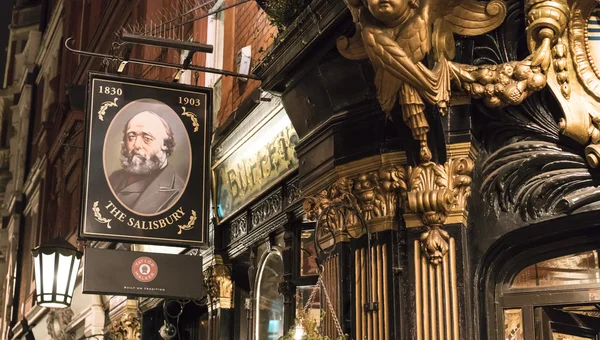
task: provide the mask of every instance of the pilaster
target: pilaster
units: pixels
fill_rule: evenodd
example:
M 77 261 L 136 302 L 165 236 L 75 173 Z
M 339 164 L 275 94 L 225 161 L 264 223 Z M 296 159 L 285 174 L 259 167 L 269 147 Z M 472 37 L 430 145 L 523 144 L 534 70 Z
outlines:
M 120 315 L 116 320 L 112 321 L 110 330 L 111 338 L 117 340 L 139 340 L 141 335 L 141 322 L 137 299 L 127 299 L 123 310 Z
M 228 340 L 233 339 L 234 301 L 233 291 L 234 287 L 231 275 L 231 265 L 225 264 L 222 257 L 216 253 L 213 262 L 204 273 L 205 281 L 204 283 L 207 289 L 207 293 L 209 300 L 208 308 L 209 316 L 209 323 L 208 330 L 210 339 L 221 340 Z

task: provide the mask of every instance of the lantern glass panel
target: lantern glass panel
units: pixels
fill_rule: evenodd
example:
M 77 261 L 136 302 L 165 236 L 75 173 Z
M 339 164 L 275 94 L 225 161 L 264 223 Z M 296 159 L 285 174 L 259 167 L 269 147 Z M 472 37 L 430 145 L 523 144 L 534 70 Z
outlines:
M 42 292 L 45 294 L 52 294 L 53 290 L 53 286 L 55 274 L 55 253 L 47 255 L 48 254 L 41 254 L 42 260 L 41 268 L 42 270 Z
M 57 275 L 57 281 L 56 292 L 59 294 L 63 294 L 67 293 L 67 286 L 69 282 L 69 276 L 71 271 L 71 267 L 72 261 L 73 256 L 65 256 L 61 254 L 58 254 L 59 257 Z
M 73 273 L 71 276 L 69 285 L 69 289 L 67 294 L 70 296 L 74 295 L 73 294 L 74 289 L 77 277 L 79 267 L 80 263 L 81 260 L 76 257 L 72 260 L 74 260 L 73 269 Z M 67 302 L 70 303 L 70 302 L 71 301 Z
M 37 294 L 41 294 L 42 293 L 41 284 L 41 274 L 40 263 L 41 259 L 39 254 L 36 256 L 34 256 L 35 279 L 36 284 L 36 288 Z M 38 301 L 39 303 L 39 298 Z

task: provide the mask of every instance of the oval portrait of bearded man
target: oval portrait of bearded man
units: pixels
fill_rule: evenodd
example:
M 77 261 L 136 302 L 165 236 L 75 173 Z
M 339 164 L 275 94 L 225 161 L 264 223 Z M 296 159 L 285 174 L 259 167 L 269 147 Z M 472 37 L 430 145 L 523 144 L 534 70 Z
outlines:
M 105 174 L 108 184 L 116 199 L 126 208 L 136 214 L 147 216 L 157 215 L 171 208 L 179 200 L 185 189 L 191 172 L 191 145 L 184 124 L 174 110 L 162 102 L 151 99 L 140 99 L 127 104 L 116 114 L 107 131 L 104 144 L 103 159 Z

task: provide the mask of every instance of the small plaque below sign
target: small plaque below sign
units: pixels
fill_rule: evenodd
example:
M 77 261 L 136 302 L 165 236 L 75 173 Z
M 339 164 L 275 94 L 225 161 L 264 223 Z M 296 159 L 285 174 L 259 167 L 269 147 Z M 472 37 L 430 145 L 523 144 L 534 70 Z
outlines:
M 85 252 L 84 262 L 83 293 L 88 294 L 98 294 L 132 296 L 195 299 L 201 299 L 204 295 L 203 286 L 202 257 L 198 256 L 162 254 L 88 248 Z

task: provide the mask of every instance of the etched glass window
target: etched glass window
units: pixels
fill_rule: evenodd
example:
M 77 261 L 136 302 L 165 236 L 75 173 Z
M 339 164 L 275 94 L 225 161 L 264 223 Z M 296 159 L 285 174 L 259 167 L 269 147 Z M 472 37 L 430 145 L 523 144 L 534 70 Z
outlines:
M 591 251 L 565 256 L 540 262 L 524 269 L 517 275 L 510 288 L 524 288 L 547 287 L 581 284 L 595 284 L 600 283 L 600 274 L 598 256 L 597 251 Z

